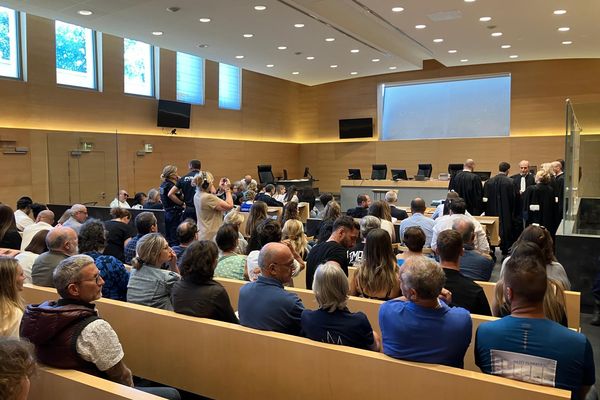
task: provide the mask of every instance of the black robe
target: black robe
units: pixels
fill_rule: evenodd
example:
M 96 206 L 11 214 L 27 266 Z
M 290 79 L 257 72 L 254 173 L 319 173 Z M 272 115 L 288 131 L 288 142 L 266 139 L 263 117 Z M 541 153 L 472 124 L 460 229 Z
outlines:
M 565 176 L 563 172 L 562 174 L 558 175 L 555 180 L 556 188 L 556 197 L 558 197 L 558 202 L 559 222 L 561 218 L 562 219 L 564 207 L 564 198 L 565 182 L 564 178 Z
M 555 200 L 555 193 L 553 187 L 549 184 L 538 183 L 527 188 L 523 196 L 523 217 L 527 226 L 534 222 L 547 228 L 553 237 L 556 231 L 558 219 L 558 204 Z M 531 211 L 531 205 L 535 205 L 539 206 L 539 210 Z
M 460 171 L 453 177 L 449 183 L 448 190 L 454 190 L 459 196 L 465 200 L 466 204 L 466 209 L 472 216 L 479 216 L 483 211 L 483 188 L 481 178 L 476 174 L 469 171 Z
M 504 174 L 498 174 L 486 182 L 484 186 L 484 198 L 488 200 L 485 203 L 485 212 L 487 216 L 499 216 L 499 232 L 501 240 L 500 247 L 505 255 L 516 238 L 514 233 L 518 231 L 516 227 L 520 221 L 520 213 L 517 208 L 518 197 L 518 193 L 515 189 L 513 180 Z

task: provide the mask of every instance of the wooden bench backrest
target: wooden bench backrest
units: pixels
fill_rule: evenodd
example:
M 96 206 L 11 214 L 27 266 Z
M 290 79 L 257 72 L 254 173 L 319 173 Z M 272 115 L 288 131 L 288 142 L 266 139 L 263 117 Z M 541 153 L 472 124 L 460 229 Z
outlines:
M 449 400 L 480 400 L 483 392 L 486 399 L 516 400 L 569 399 L 571 394 L 567 391 L 524 383 L 503 378 L 444 366 L 409 362 L 392 359 L 380 353 L 311 341 L 305 338 L 257 330 L 217 321 L 186 316 L 167 311 L 102 298 L 97 303 L 100 313 L 116 330 L 125 351 L 125 362 L 136 375 L 178 388 L 213 398 L 228 399 L 284 398 L 289 399 L 355 399 L 376 398 L 380 400 L 396 400 L 399 396 L 421 398 L 441 398 Z M 25 285 L 24 296 L 26 300 L 34 303 L 57 297 L 55 290 Z
M 71 370 L 63 370 L 40 366 L 37 373 L 31 380 L 31 386 L 28 400 L 45 400 L 49 399 L 72 400 L 125 400 L 129 399 L 136 400 L 158 400 L 163 398 L 150 394 L 91 375 L 79 371 Z

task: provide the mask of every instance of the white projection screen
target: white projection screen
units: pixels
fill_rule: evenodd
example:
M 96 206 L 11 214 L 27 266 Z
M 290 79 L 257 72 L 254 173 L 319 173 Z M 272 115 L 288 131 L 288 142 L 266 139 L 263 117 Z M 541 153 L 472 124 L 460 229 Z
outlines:
M 495 137 L 508 136 L 510 129 L 510 97 L 511 79 L 510 74 L 475 76 L 452 79 L 417 81 L 384 84 L 380 86 L 378 100 L 379 128 L 379 140 L 450 138 Z

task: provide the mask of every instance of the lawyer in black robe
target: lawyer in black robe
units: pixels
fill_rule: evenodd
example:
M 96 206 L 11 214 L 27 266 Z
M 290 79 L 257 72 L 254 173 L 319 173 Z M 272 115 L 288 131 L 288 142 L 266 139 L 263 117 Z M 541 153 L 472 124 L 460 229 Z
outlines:
M 553 239 L 557 228 L 558 214 L 558 204 L 556 201 L 554 188 L 551 186 L 549 176 L 526 189 L 523 197 L 523 215 L 526 226 L 536 223 L 545 227 L 552 234 Z
M 486 216 L 499 216 L 499 232 L 501 240 L 500 245 L 503 254 L 508 254 L 508 251 L 516 239 L 515 234 L 518 230 L 517 226 L 521 223 L 520 218 L 521 212 L 517 209 L 518 199 L 518 193 L 516 190 L 512 179 L 507 176 L 506 173 L 501 172 L 488 180 L 484 186 L 484 194 L 485 212 Z
M 481 178 L 476 173 L 464 170 L 457 173 L 451 180 L 449 184 L 448 190 L 453 190 L 458 193 L 458 195 L 464 199 L 466 203 L 466 209 L 472 216 L 479 216 L 483 211 L 483 188 Z

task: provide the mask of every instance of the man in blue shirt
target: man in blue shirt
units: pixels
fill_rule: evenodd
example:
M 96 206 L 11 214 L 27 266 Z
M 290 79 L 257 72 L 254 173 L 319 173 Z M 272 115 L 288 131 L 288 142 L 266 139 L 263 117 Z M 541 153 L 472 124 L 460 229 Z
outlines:
M 145 211 L 138 214 L 135 219 L 135 224 L 137 231 L 137 235 L 130 239 L 127 243 L 124 249 L 124 253 L 125 263 L 130 264 L 132 259 L 136 256 L 136 248 L 138 240 L 143 236 L 149 233 L 158 232 L 157 220 L 154 214 L 148 211 Z
M 546 270 L 543 263 L 541 250 L 533 244 L 525 243 L 519 246 L 532 246 L 530 253 L 520 256 L 513 255 L 506 264 L 504 275 L 505 295 L 511 307 L 511 314 L 501 319 L 480 325 L 476 334 L 475 360 L 482 372 L 537 384 L 570 390 L 572 399 L 584 399 L 591 386 L 595 381 L 595 369 L 592 349 L 589 340 L 584 336 L 545 318 L 543 302 L 547 284 Z
M 301 330 L 301 315 L 304 308 L 303 304 L 296 294 L 286 291 L 283 284 L 290 281 L 294 267 L 294 258 L 287 245 L 277 242 L 273 242 L 265 245 L 259 252 L 258 263 L 262 273 L 255 282 L 248 283 L 241 288 L 238 303 L 239 318 L 241 325 L 257 329 L 299 335 Z
M 407 228 L 413 226 L 417 226 L 422 229 L 426 236 L 425 247 L 431 247 L 431 243 L 433 231 L 433 228 L 435 221 L 423 215 L 426 209 L 425 201 L 421 198 L 417 197 L 411 201 L 411 211 L 412 215 L 408 218 L 401 221 L 399 230 L 400 238 L 404 238 L 404 233 Z
M 463 246 L 464 252 L 460 258 L 460 271 L 462 275 L 473 280 L 489 281 L 495 264 L 494 260 L 486 253 L 482 253 L 474 249 L 475 229 L 474 225 L 468 218 L 459 218 L 453 222 L 452 229 L 460 233 L 463 240 Z

